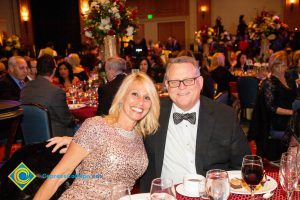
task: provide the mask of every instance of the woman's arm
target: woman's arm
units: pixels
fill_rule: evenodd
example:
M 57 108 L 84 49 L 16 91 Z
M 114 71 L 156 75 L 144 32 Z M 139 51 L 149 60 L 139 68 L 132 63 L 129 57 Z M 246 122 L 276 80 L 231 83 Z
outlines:
M 89 152 L 79 145 L 73 142 L 72 141 L 66 153 L 61 160 L 52 171 L 50 175 L 70 175 L 78 165 L 89 153 Z M 57 190 L 62 183 L 67 179 L 65 178 L 57 178 L 53 177 L 55 178 L 50 178 L 45 181 L 36 194 L 34 198 L 34 200 L 39 200 L 50 199 Z

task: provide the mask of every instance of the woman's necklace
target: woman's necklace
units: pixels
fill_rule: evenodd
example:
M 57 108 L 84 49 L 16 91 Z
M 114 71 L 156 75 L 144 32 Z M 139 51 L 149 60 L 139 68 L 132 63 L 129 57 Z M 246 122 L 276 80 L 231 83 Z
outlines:
M 134 130 L 134 129 L 130 131 L 128 131 L 120 127 L 119 126 L 116 122 L 113 126 L 115 131 L 115 132 L 123 137 L 130 139 L 134 139 L 136 135 L 135 131 Z

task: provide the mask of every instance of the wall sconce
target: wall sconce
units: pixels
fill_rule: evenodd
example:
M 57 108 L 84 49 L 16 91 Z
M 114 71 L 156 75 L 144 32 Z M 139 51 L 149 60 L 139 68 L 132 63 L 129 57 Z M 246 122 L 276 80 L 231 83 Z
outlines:
M 23 6 L 21 10 L 21 19 L 25 22 L 27 22 L 29 19 L 29 12 L 27 7 Z
M 87 0 L 83 1 L 85 0 L 82 1 L 81 11 L 84 17 L 88 14 L 89 8 L 89 4 Z
M 290 6 L 290 10 L 293 11 L 295 3 L 295 0 L 289 0 Z
M 207 7 L 206 6 L 202 6 L 200 7 L 202 18 L 206 17 L 205 16 L 206 11 L 207 13 Z

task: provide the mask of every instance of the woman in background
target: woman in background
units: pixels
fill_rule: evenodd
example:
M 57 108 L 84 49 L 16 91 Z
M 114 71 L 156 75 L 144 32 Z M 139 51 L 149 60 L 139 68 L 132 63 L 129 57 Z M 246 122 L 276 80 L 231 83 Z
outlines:
M 89 78 L 83 67 L 81 67 L 80 63 L 80 59 L 78 55 L 79 54 L 73 53 L 72 53 L 66 58 L 67 62 L 71 65 L 73 70 L 74 76 L 77 76 L 80 80 L 81 81 L 85 81 L 83 80 L 87 81 Z
M 71 89 L 72 85 L 76 85 L 80 83 L 80 79 L 79 81 L 78 77 L 74 76 L 73 72 L 72 67 L 68 62 L 60 62 L 56 71 L 56 75 L 57 79 L 58 80 L 54 81 L 54 84 L 57 84 L 61 86 L 61 88 L 65 89 L 67 91 L 70 87 Z

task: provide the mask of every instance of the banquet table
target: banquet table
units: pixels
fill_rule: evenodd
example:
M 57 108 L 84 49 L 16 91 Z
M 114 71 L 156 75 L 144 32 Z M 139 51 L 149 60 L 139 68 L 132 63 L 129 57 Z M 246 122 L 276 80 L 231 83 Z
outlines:
M 272 165 L 267 164 L 266 166 L 265 164 L 266 175 L 267 175 L 273 178 L 277 181 L 278 185 L 279 186 L 275 189 L 275 193 L 274 194 L 269 200 L 284 200 L 288 198 L 286 198 L 286 194 L 285 192 L 280 185 L 279 181 L 278 172 L 278 167 L 270 166 Z M 250 195 L 246 195 L 236 194 L 231 193 L 229 199 L 230 200 L 248 200 L 250 199 Z M 177 200 L 199 200 L 199 198 L 193 198 L 184 196 L 177 193 L 176 196 Z M 293 195 L 293 200 L 300 200 L 300 192 L 296 191 L 295 191 Z M 262 197 L 262 195 L 255 195 L 255 197 Z M 263 198 L 259 198 L 257 199 L 261 199 Z
M 94 117 L 95 116 L 97 111 L 97 107 L 93 107 L 87 106 L 85 107 L 71 110 L 71 112 L 74 116 L 75 118 L 79 120 L 79 124 L 82 124 L 83 123 L 85 119 L 92 117 Z

